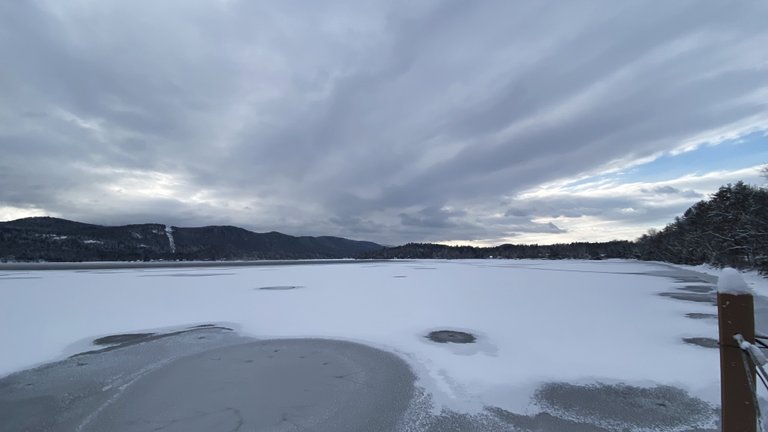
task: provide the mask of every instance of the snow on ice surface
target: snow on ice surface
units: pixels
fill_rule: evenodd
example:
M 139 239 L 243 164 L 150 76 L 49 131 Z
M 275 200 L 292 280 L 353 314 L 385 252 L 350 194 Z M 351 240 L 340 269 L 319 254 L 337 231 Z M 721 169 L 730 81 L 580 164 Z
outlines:
M 325 265 L 178 269 L 147 269 L 91 272 L 59 271 L 32 272 L 38 279 L 0 278 L 0 342 L 5 348 L 0 360 L 0 376 L 72 353 L 74 342 L 114 334 L 202 323 L 233 323 L 242 333 L 258 337 L 323 337 L 357 341 L 397 353 L 408 362 L 438 405 L 470 413 L 488 404 L 523 413 L 535 412 L 529 397 L 540 383 L 558 381 L 575 383 L 618 382 L 644 386 L 663 384 L 678 386 L 716 405 L 719 401 L 719 351 L 683 343 L 682 337 L 717 337 L 716 321 L 686 318 L 685 313 L 715 313 L 715 308 L 708 303 L 681 301 L 657 295 L 679 286 L 673 279 L 641 274 L 670 268 L 663 265 L 623 261 L 602 261 L 473 260 L 469 261 L 430 261 Z M 424 337 L 437 328 L 467 331 L 479 337 L 476 344 L 469 346 L 433 343 Z M 266 286 L 301 286 L 293 290 L 262 290 Z

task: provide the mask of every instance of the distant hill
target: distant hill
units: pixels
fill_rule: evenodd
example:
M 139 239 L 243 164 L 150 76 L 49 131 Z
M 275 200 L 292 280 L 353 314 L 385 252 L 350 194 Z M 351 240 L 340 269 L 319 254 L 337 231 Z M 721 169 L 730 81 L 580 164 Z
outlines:
M 318 259 L 351 258 L 384 248 L 376 243 L 334 237 L 296 237 L 277 232 L 257 233 L 233 226 L 211 226 L 192 228 L 170 227 L 160 224 L 145 224 L 118 226 L 105 226 L 88 224 L 50 217 L 33 217 L 0 223 L 0 261 L 49 261 L 54 262 L 156 260 L 244 260 L 267 259 Z
M 456 246 L 426 243 L 410 243 L 405 245 L 389 248 L 384 248 L 367 252 L 361 254 L 359 258 L 382 259 L 480 259 L 493 258 L 516 259 L 587 259 L 596 260 L 612 258 L 632 259 L 638 257 L 635 244 L 628 241 L 621 240 L 595 243 L 581 242 L 565 244 L 541 245 L 521 245 L 507 244 L 491 247 Z

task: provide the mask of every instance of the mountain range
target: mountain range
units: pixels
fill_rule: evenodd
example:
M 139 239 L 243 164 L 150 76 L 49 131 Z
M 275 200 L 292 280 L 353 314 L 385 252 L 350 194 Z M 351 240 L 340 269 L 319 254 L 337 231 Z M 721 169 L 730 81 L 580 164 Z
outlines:
M 257 233 L 233 226 L 211 226 L 188 228 L 149 223 L 119 226 L 106 226 L 83 223 L 51 217 L 31 217 L 0 223 L 0 261 L 39 261 L 62 262 L 158 260 L 248 260 L 271 259 L 325 259 L 352 258 L 381 249 L 381 245 L 375 243 L 328 236 L 314 237 L 305 236 L 297 237 L 277 232 Z

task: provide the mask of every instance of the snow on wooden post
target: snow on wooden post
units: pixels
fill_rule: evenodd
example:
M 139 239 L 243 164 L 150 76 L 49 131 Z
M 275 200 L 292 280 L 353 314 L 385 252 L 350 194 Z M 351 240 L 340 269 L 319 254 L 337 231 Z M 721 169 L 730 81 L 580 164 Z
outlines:
M 733 336 L 738 334 L 751 343 L 755 341 L 753 296 L 751 291 L 737 270 L 725 268 L 719 278 L 717 295 L 720 351 L 721 381 L 721 426 L 723 432 L 755 432 L 757 421 L 756 408 L 754 404 L 754 397 L 748 376 L 750 376 L 753 384 L 756 378 L 754 367 L 745 368 L 741 349 Z

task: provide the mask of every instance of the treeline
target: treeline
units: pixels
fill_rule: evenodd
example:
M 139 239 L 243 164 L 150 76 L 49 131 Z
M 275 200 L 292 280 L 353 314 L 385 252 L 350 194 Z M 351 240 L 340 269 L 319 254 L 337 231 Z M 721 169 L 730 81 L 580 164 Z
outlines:
M 427 243 L 411 243 L 401 246 L 389 248 L 363 254 L 360 258 L 401 259 L 481 259 L 494 258 L 517 259 L 589 259 L 593 260 L 611 258 L 637 258 L 636 245 L 629 241 L 612 241 L 599 243 L 580 242 L 565 244 L 543 245 L 520 245 L 506 244 L 494 247 L 452 246 Z
M 756 187 L 739 182 L 721 187 L 709 200 L 698 202 L 659 232 L 652 231 L 638 239 L 636 243 L 640 258 L 646 260 L 655 260 L 683 264 L 701 264 L 706 263 L 721 267 L 728 266 L 739 268 L 755 268 L 768 275 L 768 189 Z
M 727 266 L 745 269 L 757 269 L 768 275 L 768 189 L 752 186 L 739 182 L 721 187 L 709 200 L 698 202 L 660 231 L 652 230 L 635 241 L 616 241 L 597 243 L 578 243 L 547 245 L 517 245 L 507 244 L 495 247 L 450 246 L 435 244 L 414 243 L 367 253 L 361 256 L 365 258 L 442 259 L 491 258 L 588 259 L 616 258 L 650 260 L 692 265 L 709 264 L 720 267 Z

